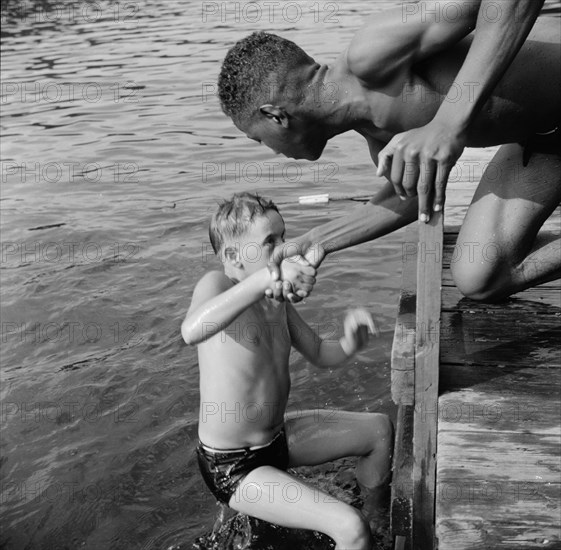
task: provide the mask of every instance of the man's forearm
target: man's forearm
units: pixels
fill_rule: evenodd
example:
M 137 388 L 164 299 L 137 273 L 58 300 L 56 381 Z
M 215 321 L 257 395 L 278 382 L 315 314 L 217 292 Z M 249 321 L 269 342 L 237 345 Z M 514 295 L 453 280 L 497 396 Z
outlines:
M 348 214 L 340 218 L 317 227 L 313 229 L 304 236 L 311 243 L 320 243 L 328 253 L 343 249 L 375 239 L 411 223 L 417 219 L 417 201 L 416 197 L 403 201 L 396 196 L 391 184 L 387 184 L 369 203 L 361 207 L 354 209 Z
M 530 32 L 545 0 L 482 0 L 480 6 L 474 38 L 467 56 L 449 92 L 453 97 L 444 101 L 435 118 L 465 131 L 479 112 L 506 71 Z M 459 101 L 457 95 L 459 89 L 462 92 Z

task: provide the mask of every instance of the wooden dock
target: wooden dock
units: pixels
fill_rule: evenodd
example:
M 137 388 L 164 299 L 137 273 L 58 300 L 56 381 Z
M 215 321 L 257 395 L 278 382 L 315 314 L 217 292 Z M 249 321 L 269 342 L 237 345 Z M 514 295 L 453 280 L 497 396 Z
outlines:
M 396 549 L 438 550 L 539 548 L 544 549 L 561 548 L 561 281 L 545 284 L 518 294 L 500 305 L 483 304 L 464 298 L 454 286 L 450 272 L 458 228 L 443 228 L 440 216 L 427 227 L 411 230 L 403 247 L 403 282 L 392 353 L 392 398 L 398 406 L 391 512 L 392 530 Z M 547 229 L 559 232 L 559 210 L 548 222 Z

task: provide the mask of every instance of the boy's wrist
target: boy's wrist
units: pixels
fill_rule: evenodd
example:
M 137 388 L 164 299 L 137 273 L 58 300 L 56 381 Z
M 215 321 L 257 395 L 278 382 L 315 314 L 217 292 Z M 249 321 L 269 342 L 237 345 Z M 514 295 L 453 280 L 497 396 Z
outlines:
M 341 348 L 345 355 L 349 358 L 354 355 L 356 351 L 353 345 L 348 343 L 346 338 L 345 337 L 341 337 L 339 341 Z

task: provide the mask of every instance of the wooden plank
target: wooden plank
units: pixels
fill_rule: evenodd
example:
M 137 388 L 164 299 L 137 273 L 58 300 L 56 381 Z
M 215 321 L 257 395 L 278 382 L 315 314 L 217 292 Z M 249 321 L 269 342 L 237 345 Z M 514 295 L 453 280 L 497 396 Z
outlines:
M 467 518 L 443 520 L 438 521 L 437 528 L 440 550 L 459 550 L 463 549 L 476 550 L 511 550 L 524 549 L 559 550 L 561 546 L 559 527 L 537 524 L 531 521 L 522 521 L 514 526 L 509 517 L 492 521 L 493 530 L 489 530 L 490 522 L 487 518 Z
M 419 223 L 419 243 L 417 263 L 417 302 L 415 356 L 415 405 L 413 445 L 414 453 L 413 476 L 414 487 L 413 512 L 413 543 L 415 548 L 426 550 L 435 548 L 434 525 L 435 499 L 437 414 L 422 422 L 420 418 L 429 410 L 436 412 L 438 400 L 439 334 L 440 319 L 443 225 L 443 213 L 435 213 L 428 224 Z
M 444 286 L 455 286 L 455 285 L 449 265 L 443 265 L 442 284 Z M 543 288 L 548 289 L 552 289 L 561 290 L 561 280 L 557 279 L 557 280 L 547 282 L 532 288 L 538 289 Z M 524 293 L 515 294 L 515 297 L 521 294 L 525 294 L 525 290 Z
M 561 323 L 561 291 L 559 287 L 547 284 L 531 288 L 516 294 L 501 302 L 497 303 L 485 303 L 472 300 L 464 297 L 456 287 L 447 285 L 442 287 L 442 301 L 443 309 L 447 310 L 468 311 L 473 310 L 496 311 L 501 311 L 506 310 L 510 312 L 524 309 L 529 312 L 541 315 L 556 315 L 559 323 Z
M 393 474 L 391 492 L 391 511 L 390 515 L 391 527 L 391 532 L 396 542 L 395 549 L 411 550 L 412 524 L 413 485 L 412 478 L 413 456 L 413 405 L 400 405 L 398 409 L 393 466 Z
M 441 362 L 439 383 L 441 396 L 447 393 L 474 390 L 481 393 L 494 392 L 499 386 L 501 395 L 514 395 L 522 402 L 539 402 L 553 398 L 558 398 L 561 386 L 561 369 L 545 367 L 540 368 L 532 367 L 506 366 L 501 368 L 491 365 L 462 365 L 450 364 Z
M 561 339 L 560 318 L 556 315 L 538 315 L 529 311 L 496 311 L 483 312 L 476 310 L 465 312 L 442 312 L 440 337 L 442 342 L 441 363 L 510 366 L 561 367 L 561 350 L 558 343 Z
M 438 454 L 435 497 L 435 529 L 439 550 L 543 548 L 561 548 L 561 468 L 559 419 L 561 415 L 561 349 L 561 280 L 553 281 L 522 292 L 499 304 L 484 304 L 464 298 L 454 286 L 450 266 L 470 251 L 468 244 L 456 247 L 457 228 L 448 228 L 444 236 L 442 286 L 440 395 L 437 407 L 426 406 L 425 416 L 416 414 L 415 423 L 431 421 L 437 415 Z M 559 233 L 560 208 L 544 224 L 542 230 Z
M 414 401 L 415 331 L 417 250 L 416 233 L 408 229 L 403 247 L 403 260 L 402 283 L 400 295 L 399 306 L 392 347 L 391 362 L 391 393 L 393 401 L 397 404 L 412 405 Z

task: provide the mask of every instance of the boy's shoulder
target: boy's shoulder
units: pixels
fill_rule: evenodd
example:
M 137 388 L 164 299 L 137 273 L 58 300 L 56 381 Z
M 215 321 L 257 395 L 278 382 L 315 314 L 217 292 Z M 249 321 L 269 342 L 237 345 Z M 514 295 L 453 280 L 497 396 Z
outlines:
M 234 285 L 233 281 L 225 275 L 224 271 L 214 270 L 206 273 L 197 283 L 194 289 L 192 303 L 195 302 L 204 301 L 224 292 Z
M 200 290 L 215 290 L 219 292 L 222 292 L 228 289 L 234 285 L 233 281 L 222 271 L 218 270 L 216 270 L 205 273 L 197 283 L 195 287 L 195 291 Z

